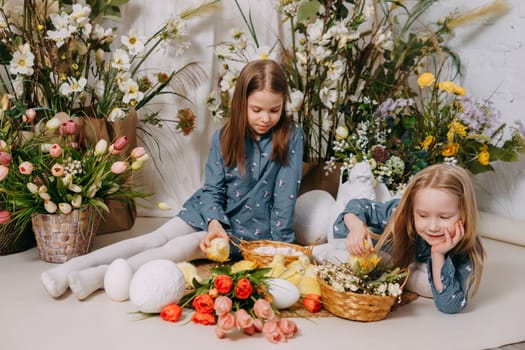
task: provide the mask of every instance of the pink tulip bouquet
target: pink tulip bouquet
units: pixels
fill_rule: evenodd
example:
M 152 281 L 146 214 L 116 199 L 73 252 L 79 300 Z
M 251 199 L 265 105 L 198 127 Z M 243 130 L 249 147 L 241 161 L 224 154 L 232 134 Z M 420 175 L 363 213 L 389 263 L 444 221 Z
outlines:
M 0 226 L 11 221 L 23 227 L 29 224 L 33 213 L 54 214 L 67 214 L 76 209 L 91 206 L 101 213 L 108 213 L 107 199 L 127 200 L 148 195 L 133 188 L 133 176 L 136 171 L 142 168 L 148 156 L 141 146 L 127 152 L 128 141 L 126 136 L 122 136 L 110 143 L 102 138 L 95 143 L 83 139 L 81 129 L 75 120 L 71 119 L 62 122 L 57 118 L 52 118 L 46 124 L 42 135 L 31 138 L 18 148 L 12 149 L 9 142 L 0 139 L 0 194 L 2 198 L 3 206 L 0 212 Z
M 235 332 L 241 332 L 249 336 L 260 333 L 271 343 L 285 342 L 296 335 L 298 329 L 296 323 L 291 320 L 280 317 L 272 305 L 273 297 L 269 291 L 268 282 L 268 268 L 258 268 L 232 272 L 231 266 L 226 265 L 212 268 L 212 276 L 201 282 L 193 279 L 193 289 L 186 294 L 181 301 L 181 306 L 190 306 L 194 311 L 191 317 L 191 321 L 196 324 L 207 325 L 216 325 L 215 330 L 216 336 L 221 339 Z M 173 308 L 170 304 L 167 308 Z

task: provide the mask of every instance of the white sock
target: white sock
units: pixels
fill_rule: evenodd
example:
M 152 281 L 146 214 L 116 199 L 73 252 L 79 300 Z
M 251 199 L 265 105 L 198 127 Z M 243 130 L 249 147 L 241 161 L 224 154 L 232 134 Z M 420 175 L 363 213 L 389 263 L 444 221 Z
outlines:
M 91 267 L 109 264 L 119 258 L 127 258 L 143 251 L 149 249 L 163 245 L 171 239 L 178 236 L 187 234 L 196 231 L 178 217 L 174 217 L 156 230 L 140 236 L 124 240 L 99 249 L 85 255 L 74 258 L 54 268 L 44 272 L 40 276 L 43 284 L 50 295 L 54 297 L 58 297 L 66 291 L 68 287 L 68 276 L 71 272 L 83 270 Z
M 90 295 L 95 291 L 99 289 L 103 288 L 104 275 L 107 269 L 108 265 L 101 265 L 94 267 L 90 268 L 79 271 L 73 271 L 68 274 L 68 278 L 69 286 L 77 299 L 82 300 L 86 298 Z

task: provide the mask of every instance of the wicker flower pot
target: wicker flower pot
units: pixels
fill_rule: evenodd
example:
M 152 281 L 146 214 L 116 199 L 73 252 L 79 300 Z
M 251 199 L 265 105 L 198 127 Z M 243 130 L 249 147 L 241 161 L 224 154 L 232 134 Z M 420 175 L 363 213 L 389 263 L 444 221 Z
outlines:
M 80 210 L 74 210 L 68 214 L 33 214 L 32 219 L 33 232 L 34 232 L 40 257 L 43 261 L 57 263 L 62 263 L 74 257 L 85 254 L 90 250 L 93 236 L 96 233 L 100 219 L 98 215 L 92 207 L 87 207 Z

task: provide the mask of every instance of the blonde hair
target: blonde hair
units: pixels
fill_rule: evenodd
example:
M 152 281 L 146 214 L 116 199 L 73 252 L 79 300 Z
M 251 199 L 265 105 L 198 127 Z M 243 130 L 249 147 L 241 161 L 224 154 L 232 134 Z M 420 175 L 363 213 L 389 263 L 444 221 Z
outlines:
M 414 201 L 416 195 L 421 189 L 430 188 L 444 191 L 457 197 L 460 203 L 461 219 L 464 226 L 465 234 L 462 240 L 449 252 L 451 255 L 460 254 L 468 255 L 473 265 L 473 273 L 467 282 L 467 287 L 471 296 L 475 295 L 478 289 L 482 274 L 485 252 L 477 232 L 477 217 L 478 211 L 472 181 L 467 171 L 458 166 L 443 164 L 436 164 L 419 171 L 409 183 L 398 205 L 384 231 L 377 245 L 378 250 L 387 243 L 392 245 L 392 256 L 394 265 L 405 267 L 415 261 L 416 248 L 415 244 L 417 235 L 414 222 Z
M 287 155 L 288 144 L 290 129 L 292 123 L 291 118 L 286 115 L 286 102 L 288 98 L 288 86 L 286 76 L 282 68 L 277 62 L 270 60 L 257 60 L 249 63 L 242 69 L 236 83 L 231 105 L 230 117 L 224 127 L 221 136 L 221 148 L 226 166 L 232 166 L 237 165 L 243 175 L 245 170 L 245 147 L 244 142 L 246 134 L 255 139 L 253 132 L 249 127 L 247 119 L 247 101 L 249 96 L 253 93 L 257 91 L 267 90 L 277 94 L 281 94 L 283 98 L 283 102 L 281 114 L 279 121 L 273 128 L 272 135 L 272 152 L 271 159 L 276 160 L 285 166 L 288 162 Z

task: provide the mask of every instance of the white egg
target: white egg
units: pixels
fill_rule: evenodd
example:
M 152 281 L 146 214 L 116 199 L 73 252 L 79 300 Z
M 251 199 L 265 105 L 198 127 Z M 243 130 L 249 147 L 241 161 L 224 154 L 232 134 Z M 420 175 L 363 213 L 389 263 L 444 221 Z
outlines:
M 175 263 L 169 260 L 154 260 L 144 264 L 137 270 L 133 276 L 129 290 L 129 295 L 130 301 L 133 305 L 137 306 L 140 311 L 147 313 L 159 313 L 164 306 L 173 303 L 178 304 L 184 293 L 185 289 L 185 281 L 183 273 Z
M 296 303 L 300 298 L 300 293 L 297 287 L 292 283 L 286 280 L 279 278 L 273 278 L 268 281 L 269 285 L 269 291 L 272 295 L 274 299 L 273 305 L 278 309 L 286 309 L 290 307 Z
M 129 288 L 133 275 L 132 269 L 126 260 L 122 259 L 116 259 L 111 263 L 106 271 L 104 278 L 104 287 L 105 291 L 109 298 L 115 301 L 123 301 L 129 299 Z

